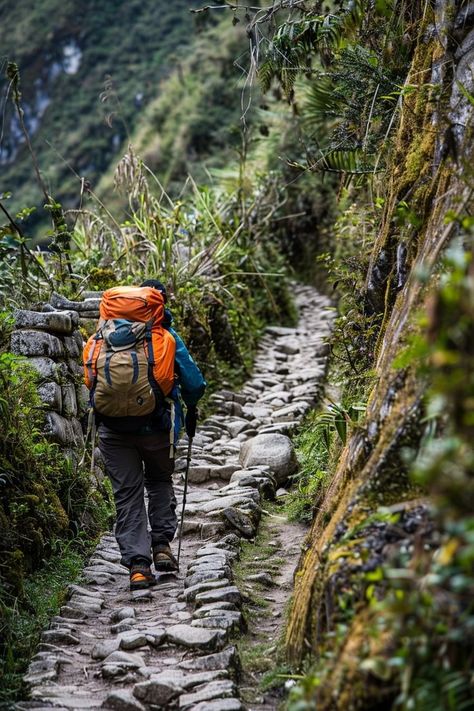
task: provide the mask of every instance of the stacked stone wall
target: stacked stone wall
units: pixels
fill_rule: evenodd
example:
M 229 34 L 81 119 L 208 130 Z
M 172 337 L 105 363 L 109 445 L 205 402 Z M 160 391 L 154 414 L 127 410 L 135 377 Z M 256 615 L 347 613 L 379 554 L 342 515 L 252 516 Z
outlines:
M 71 301 L 53 292 L 50 303 L 43 304 L 40 310 L 15 310 L 14 315 L 14 328 L 11 338 L 11 351 L 15 354 L 27 358 L 29 363 L 38 372 L 38 392 L 45 411 L 45 435 L 66 450 L 73 450 L 84 445 L 84 435 L 81 421 L 87 409 L 88 394 L 83 382 L 83 371 L 80 361 L 85 336 L 98 319 L 100 294 L 86 292 L 84 301 Z

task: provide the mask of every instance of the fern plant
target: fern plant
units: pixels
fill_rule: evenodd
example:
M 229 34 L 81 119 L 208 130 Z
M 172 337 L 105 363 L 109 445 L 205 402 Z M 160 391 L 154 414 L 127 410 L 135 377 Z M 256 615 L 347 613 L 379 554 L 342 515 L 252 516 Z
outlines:
M 386 3 L 372 3 L 365 0 L 356 0 L 350 3 L 341 2 L 339 11 L 324 15 L 301 11 L 299 18 L 282 23 L 270 39 L 266 56 L 259 69 L 260 84 L 264 92 L 269 90 L 274 80 L 280 85 L 288 101 L 294 104 L 297 113 L 301 118 L 305 156 L 303 160 L 294 160 L 289 163 L 300 170 L 342 173 L 348 176 L 372 174 L 385 168 L 380 153 L 389 134 L 397 106 L 393 99 L 403 83 L 407 58 L 402 47 L 395 62 L 387 51 L 387 21 L 390 28 L 390 41 L 398 40 L 403 30 L 403 20 L 396 17 L 398 2 L 389 10 Z M 366 26 L 370 26 L 372 33 L 367 34 Z
M 299 72 L 310 70 L 313 56 L 317 53 L 324 55 L 330 53 L 344 45 L 348 38 L 359 25 L 363 17 L 365 0 L 354 0 L 348 7 L 337 14 L 317 15 L 309 14 L 300 19 L 287 21 L 278 28 L 270 41 L 266 58 L 259 70 L 259 77 L 262 90 L 266 92 L 270 88 L 271 82 L 274 77 L 278 79 L 288 99 L 291 99 L 296 78 Z

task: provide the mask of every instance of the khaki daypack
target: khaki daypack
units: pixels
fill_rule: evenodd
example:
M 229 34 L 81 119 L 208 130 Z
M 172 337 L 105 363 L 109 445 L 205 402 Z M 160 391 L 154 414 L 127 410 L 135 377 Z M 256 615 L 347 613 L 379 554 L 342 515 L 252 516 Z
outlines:
M 176 345 L 173 336 L 161 325 L 164 313 L 164 303 L 162 293 L 150 287 L 116 287 L 105 292 L 100 305 L 100 318 L 96 332 L 89 339 L 84 349 L 83 358 L 86 384 L 90 391 L 91 405 L 98 414 L 110 417 L 142 416 L 152 414 L 160 400 L 164 400 L 170 394 L 175 381 L 174 365 Z

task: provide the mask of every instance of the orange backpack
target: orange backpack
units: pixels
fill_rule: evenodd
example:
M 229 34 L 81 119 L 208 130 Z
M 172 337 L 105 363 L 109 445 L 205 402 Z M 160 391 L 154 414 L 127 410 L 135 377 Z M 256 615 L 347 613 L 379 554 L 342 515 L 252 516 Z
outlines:
M 128 287 L 113 287 L 104 293 L 100 305 L 100 318 L 96 332 L 87 341 L 83 354 L 85 381 L 90 391 L 91 404 L 96 412 L 107 417 L 123 417 L 148 415 L 153 413 L 158 403 L 170 394 L 175 381 L 174 364 L 176 346 L 174 338 L 162 325 L 164 313 L 164 302 L 162 293 L 150 287 Z

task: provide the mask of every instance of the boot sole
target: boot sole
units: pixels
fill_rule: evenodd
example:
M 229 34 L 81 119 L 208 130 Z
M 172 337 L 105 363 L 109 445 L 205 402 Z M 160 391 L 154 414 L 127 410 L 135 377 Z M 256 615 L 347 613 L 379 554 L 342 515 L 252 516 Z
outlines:
M 165 561 L 155 564 L 155 570 L 158 572 L 176 572 L 178 571 L 178 567 L 170 561 L 169 563 Z
M 132 591 L 148 589 L 148 588 L 156 585 L 157 583 L 156 579 L 154 580 L 146 581 L 142 581 L 135 583 L 130 583 L 130 590 Z

